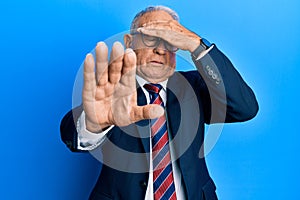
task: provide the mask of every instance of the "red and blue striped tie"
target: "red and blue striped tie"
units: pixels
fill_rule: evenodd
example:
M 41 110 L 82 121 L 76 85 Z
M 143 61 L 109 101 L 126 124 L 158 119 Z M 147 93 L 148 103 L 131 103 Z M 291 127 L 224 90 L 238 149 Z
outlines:
M 169 144 L 167 125 L 166 119 L 165 115 L 161 116 L 161 117 L 151 120 L 151 127 L 152 149 L 153 171 L 153 184 L 154 200 L 176 200 L 176 196 L 172 166 Z M 164 105 L 159 93 L 162 88 L 162 86 L 158 84 L 145 84 L 144 87 L 150 94 L 150 104 L 156 104 L 160 105 L 164 107 Z

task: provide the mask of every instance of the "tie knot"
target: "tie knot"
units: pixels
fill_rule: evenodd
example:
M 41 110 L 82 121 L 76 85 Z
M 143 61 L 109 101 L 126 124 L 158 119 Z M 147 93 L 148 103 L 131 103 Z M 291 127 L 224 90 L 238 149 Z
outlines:
M 162 88 L 163 87 L 159 84 L 155 84 L 151 83 L 149 84 L 145 84 L 144 87 L 149 93 L 153 93 L 158 94 Z

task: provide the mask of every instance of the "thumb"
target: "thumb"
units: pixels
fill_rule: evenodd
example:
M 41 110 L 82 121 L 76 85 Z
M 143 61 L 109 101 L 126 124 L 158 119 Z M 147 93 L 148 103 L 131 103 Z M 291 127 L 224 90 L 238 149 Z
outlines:
M 136 106 L 132 108 L 131 115 L 131 120 L 135 122 L 138 121 L 146 119 L 152 119 L 157 118 L 163 115 L 164 113 L 164 109 L 162 106 L 153 104 L 148 104 L 150 105 L 140 106 Z

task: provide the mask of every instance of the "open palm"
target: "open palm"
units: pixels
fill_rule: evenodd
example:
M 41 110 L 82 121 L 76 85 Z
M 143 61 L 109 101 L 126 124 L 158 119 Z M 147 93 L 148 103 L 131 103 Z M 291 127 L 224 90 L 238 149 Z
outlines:
M 108 62 L 108 49 L 104 42 L 99 42 L 96 47 L 96 60 L 91 53 L 87 55 L 84 62 L 84 84 L 82 96 L 84 111 L 86 115 L 86 126 L 89 131 L 94 132 L 99 132 L 107 127 L 111 125 L 125 126 L 143 119 L 152 119 L 161 116 L 164 112 L 163 108 L 157 105 L 152 105 L 138 106 L 137 103 L 136 82 L 135 78 L 136 72 L 136 56 L 132 49 L 127 49 L 125 51 L 121 43 L 117 42 L 114 43 L 110 56 L 110 60 Z

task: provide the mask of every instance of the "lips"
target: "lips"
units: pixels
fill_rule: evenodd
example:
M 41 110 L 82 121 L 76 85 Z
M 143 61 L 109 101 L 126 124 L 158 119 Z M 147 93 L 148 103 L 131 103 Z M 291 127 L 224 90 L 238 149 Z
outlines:
M 162 65 L 165 64 L 161 61 L 157 60 L 151 60 L 150 63 L 153 64 L 158 65 Z

